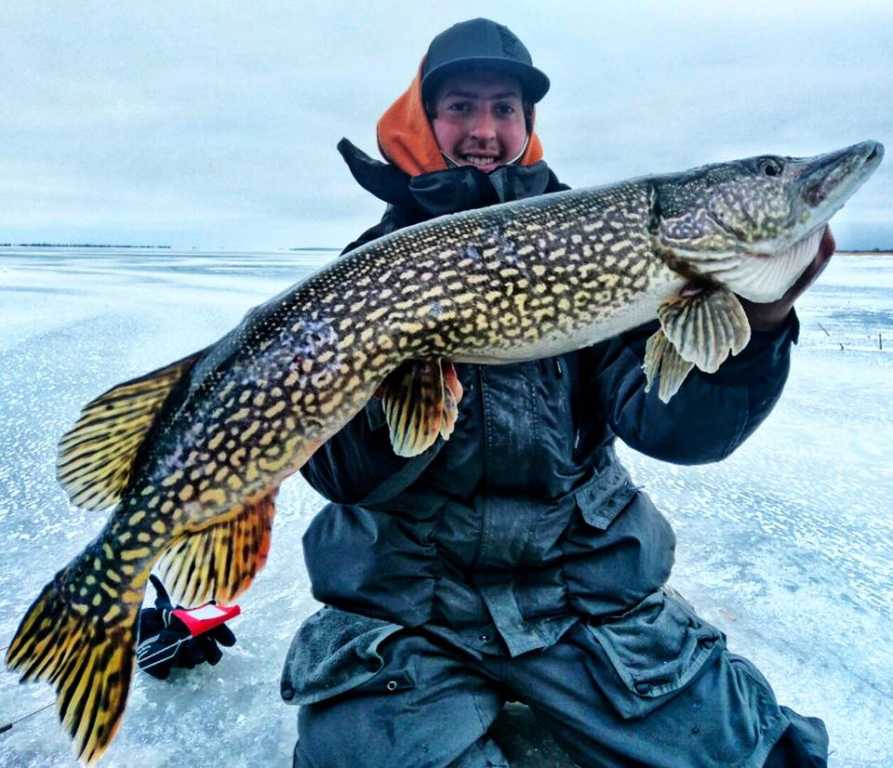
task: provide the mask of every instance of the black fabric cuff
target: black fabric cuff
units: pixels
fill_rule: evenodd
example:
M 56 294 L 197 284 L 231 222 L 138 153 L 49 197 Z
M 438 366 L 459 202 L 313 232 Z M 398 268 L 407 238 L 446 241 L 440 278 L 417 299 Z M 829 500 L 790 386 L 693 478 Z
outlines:
M 778 328 L 768 331 L 752 331 L 750 341 L 745 349 L 736 356 L 730 356 L 714 374 L 700 374 L 708 377 L 713 382 L 725 385 L 747 385 L 785 368 L 790 352 L 791 343 L 798 343 L 800 326 L 796 313 L 793 309 L 786 319 Z

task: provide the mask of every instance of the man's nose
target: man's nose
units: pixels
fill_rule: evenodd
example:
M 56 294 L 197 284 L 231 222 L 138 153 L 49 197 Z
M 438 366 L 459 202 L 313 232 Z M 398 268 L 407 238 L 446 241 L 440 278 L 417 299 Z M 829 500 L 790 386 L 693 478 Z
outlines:
M 470 135 L 475 138 L 481 140 L 487 140 L 495 138 L 496 134 L 496 125 L 495 120 L 489 109 L 482 109 L 477 112 L 474 117 L 471 126 Z

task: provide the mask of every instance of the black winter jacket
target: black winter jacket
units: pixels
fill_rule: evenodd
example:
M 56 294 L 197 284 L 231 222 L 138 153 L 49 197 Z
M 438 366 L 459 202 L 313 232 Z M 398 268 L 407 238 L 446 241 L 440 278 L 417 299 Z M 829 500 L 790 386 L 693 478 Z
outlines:
M 615 438 L 650 456 L 682 465 L 716 461 L 730 454 L 766 417 L 780 394 L 788 372 L 790 345 L 798 333 L 794 315 L 777 333 L 754 333 L 750 345 L 712 376 L 694 370 L 668 406 L 644 390 L 642 366 L 645 342 L 657 327 L 653 323 L 577 352 L 533 362 L 498 366 L 457 365 L 464 392 L 455 433 L 413 459 L 399 458 L 391 449 L 380 401 L 374 400 L 314 455 L 301 471 L 312 486 L 331 501 L 314 519 L 304 537 L 305 555 L 315 598 L 337 608 L 405 627 L 423 626 L 473 653 L 518 654 L 549 645 L 581 618 L 597 621 L 627 610 L 666 583 L 673 563 L 674 533 L 645 493 L 635 487 L 613 452 Z M 543 161 L 529 168 L 507 167 L 488 175 L 468 166 L 410 178 L 394 167 L 373 161 L 345 142 L 338 146 L 360 184 L 389 203 L 384 218 L 345 250 L 405 226 L 441 214 L 565 189 Z

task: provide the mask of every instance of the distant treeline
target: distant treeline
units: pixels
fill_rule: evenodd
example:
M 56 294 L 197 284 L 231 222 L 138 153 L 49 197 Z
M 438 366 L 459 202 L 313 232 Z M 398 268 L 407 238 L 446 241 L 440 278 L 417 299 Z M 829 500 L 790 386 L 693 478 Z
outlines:
M 0 243 L 0 247 L 32 247 L 55 248 L 106 248 L 125 249 L 129 248 L 138 249 L 170 249 L 171 245 L 162 245 L 104 244 L 82 243 L 53 243 L 45 242 L 23 243 Z

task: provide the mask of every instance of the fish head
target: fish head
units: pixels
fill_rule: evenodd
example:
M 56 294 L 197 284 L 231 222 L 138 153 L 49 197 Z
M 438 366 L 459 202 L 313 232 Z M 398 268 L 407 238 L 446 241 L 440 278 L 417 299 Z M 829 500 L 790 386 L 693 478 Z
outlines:
M 875 141 L 866 141 L 837 151 L 808 158 L 762 156 L 702 167 L 681 174 L 655 178 L 651 191 L 651 223 L 658 250 L 668 256 L 672 264 L 689 276 L 719 283 L 751 301 L 768 302 L 780 298 L 813 260 L 828 221 L 875 171 L 884 156 L 883 145 Z

